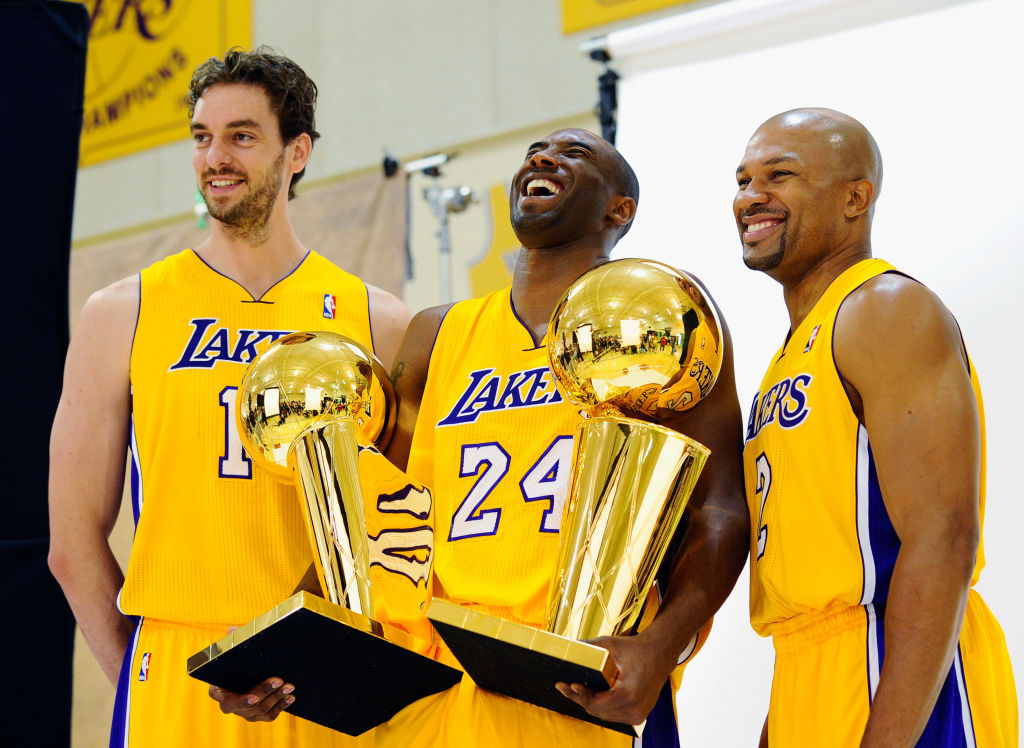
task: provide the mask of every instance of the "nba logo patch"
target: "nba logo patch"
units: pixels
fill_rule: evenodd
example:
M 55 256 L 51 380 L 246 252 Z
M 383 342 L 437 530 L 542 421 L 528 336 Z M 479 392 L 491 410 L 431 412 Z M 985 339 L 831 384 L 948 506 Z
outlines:
M 820 324 L 814 327 L 810 335 L 806 345 L 803 352 L 806 353 L 810 351 L 815 341 L 820 329 Z
M 329 319 L 335 319 L 336 297 L 330 294 L 325 294 L 323 300 L 323 317 Z
M 141 665 L 138 678 L 141 683 L 148 680 L 151 653 L 147 652 L 142 655 Z

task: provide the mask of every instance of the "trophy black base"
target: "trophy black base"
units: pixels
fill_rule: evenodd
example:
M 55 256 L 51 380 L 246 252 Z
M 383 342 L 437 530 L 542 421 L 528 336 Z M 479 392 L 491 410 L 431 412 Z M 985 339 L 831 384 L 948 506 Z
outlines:
M 386 639 L 380 623 L 306 592 L 299 592 L 274 608 L 188 659 L 188 675 L 234 692 L 245 692 L 272 675 L 296 686 L 296 699 L 288 713 L 350 735 L 358 735 L 385 722 L 410 703 L 454 686 L 461 678 L 461 672 L 411 650 L 415 640 L 403 631 L 388 628 Z
M 595 691 L 608 690 L 614 681 L 617 671 L 609 652 L 602 648 L 464 608 L 445 600 L 433 599 L 426 614 L 446 644 L 476 684 L 482 688 L 635 737 L 638 733 L 633 725 L 601 720 L 561 694 L 555 687 L 557 682 L 580 683 Z

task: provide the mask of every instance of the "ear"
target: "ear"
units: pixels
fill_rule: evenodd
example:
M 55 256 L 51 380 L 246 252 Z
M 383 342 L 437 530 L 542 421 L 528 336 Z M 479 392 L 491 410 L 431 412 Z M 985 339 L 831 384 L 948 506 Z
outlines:
M 619 195 L 612 198 L 606 213 L 606 218 L 613 224 L 618 227 L 628 225 L 634 218 L 636 211 L 636 203 L 634 199 L 626 196 Z
M 294 138 L 288 145 L 292 152 L 289 167 L 290 172 L 294 174 L 298 173 L 304 169 L 310 157 L 312 148 L 312 141 L 308 133 L 302 133 Z
M 847 202 L 845 207 L 844 214 L 847 219 L 853 219 L 868 212 L 873 204 L 875 193 L 875 187 L 869 180 L 861 179 L 850 183 Z

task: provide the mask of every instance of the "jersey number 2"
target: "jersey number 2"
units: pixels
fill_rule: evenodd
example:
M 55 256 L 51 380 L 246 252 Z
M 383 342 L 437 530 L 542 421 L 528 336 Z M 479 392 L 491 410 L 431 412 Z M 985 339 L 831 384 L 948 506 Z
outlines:
M 764 554 L 767 540 L 768 530 L 767 525 L 762 524 L 765 506 L 771 486 L 771 467 L 765 454 L 761 453 L 755 461 L 757 486 L 756 484 L 756 493 L 760 498 L 760 508 L 758 520 L 757 556 L 759 560 Z

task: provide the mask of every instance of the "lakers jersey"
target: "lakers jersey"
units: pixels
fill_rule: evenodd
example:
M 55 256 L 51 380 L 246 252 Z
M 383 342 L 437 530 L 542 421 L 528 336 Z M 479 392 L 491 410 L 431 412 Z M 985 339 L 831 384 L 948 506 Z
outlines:
M 744 458 L 746 492 L 751 521 L 751 623 L 758 633 L 769 636 L 776 624 L 810 612 L 835 612 L 852 606 L 884 604 L 900 544 L 881 495 L 868 433 L 853 411 L 835 366 L 832 349 L 835 321 L 843 301 L 866 280 L 895 269 L 885 261 L 870 259 L 851 267 L 835 279 L 814 307 L 776 354 L 753 401 L 746 428 Z M 982 466 L 985 462 L 984 425 L 980 388 L 972 366 L 971 377 L 981 418 Z M 976 582 L 985 558 L 980 544 L 972 584 Z M 984 513 L 984 475 L 982 471 L 980 502 Z
M 125 613 L 187 623 L 238 624 L 249 620 L 290 596 L 313 560 L 294 487 L 263 476 L 244 452 L 235 425 L 235 395 L 247 365 L 275 339 L 296 330 L 328 330 L 351 337 L 368 348 L 372 346 L 366 285 L 311 251 L 293 272 L 257 299 L 231 279 L 211 269 L 193 250 L 185 250 L 141 272 L 141 300 L 130 365 L 132 396 L 131 443 L 131 476 L 137 528 L 119 604 Z
M 508 288 L 482 298 L 458 303 L 444 317 L 433 348 L 410 456 L 409 475 L 434 489 L 435 511 L 435 553 L 434 564 L 435 594 L 513 621 L 543 627 L 548 586 L 556 568 L 562 510 L 569 487 L 575 428 L 580 419 L 578 407 L 565 401 L 555 387 L 547 364 L 547 349 L 516 316 Z

